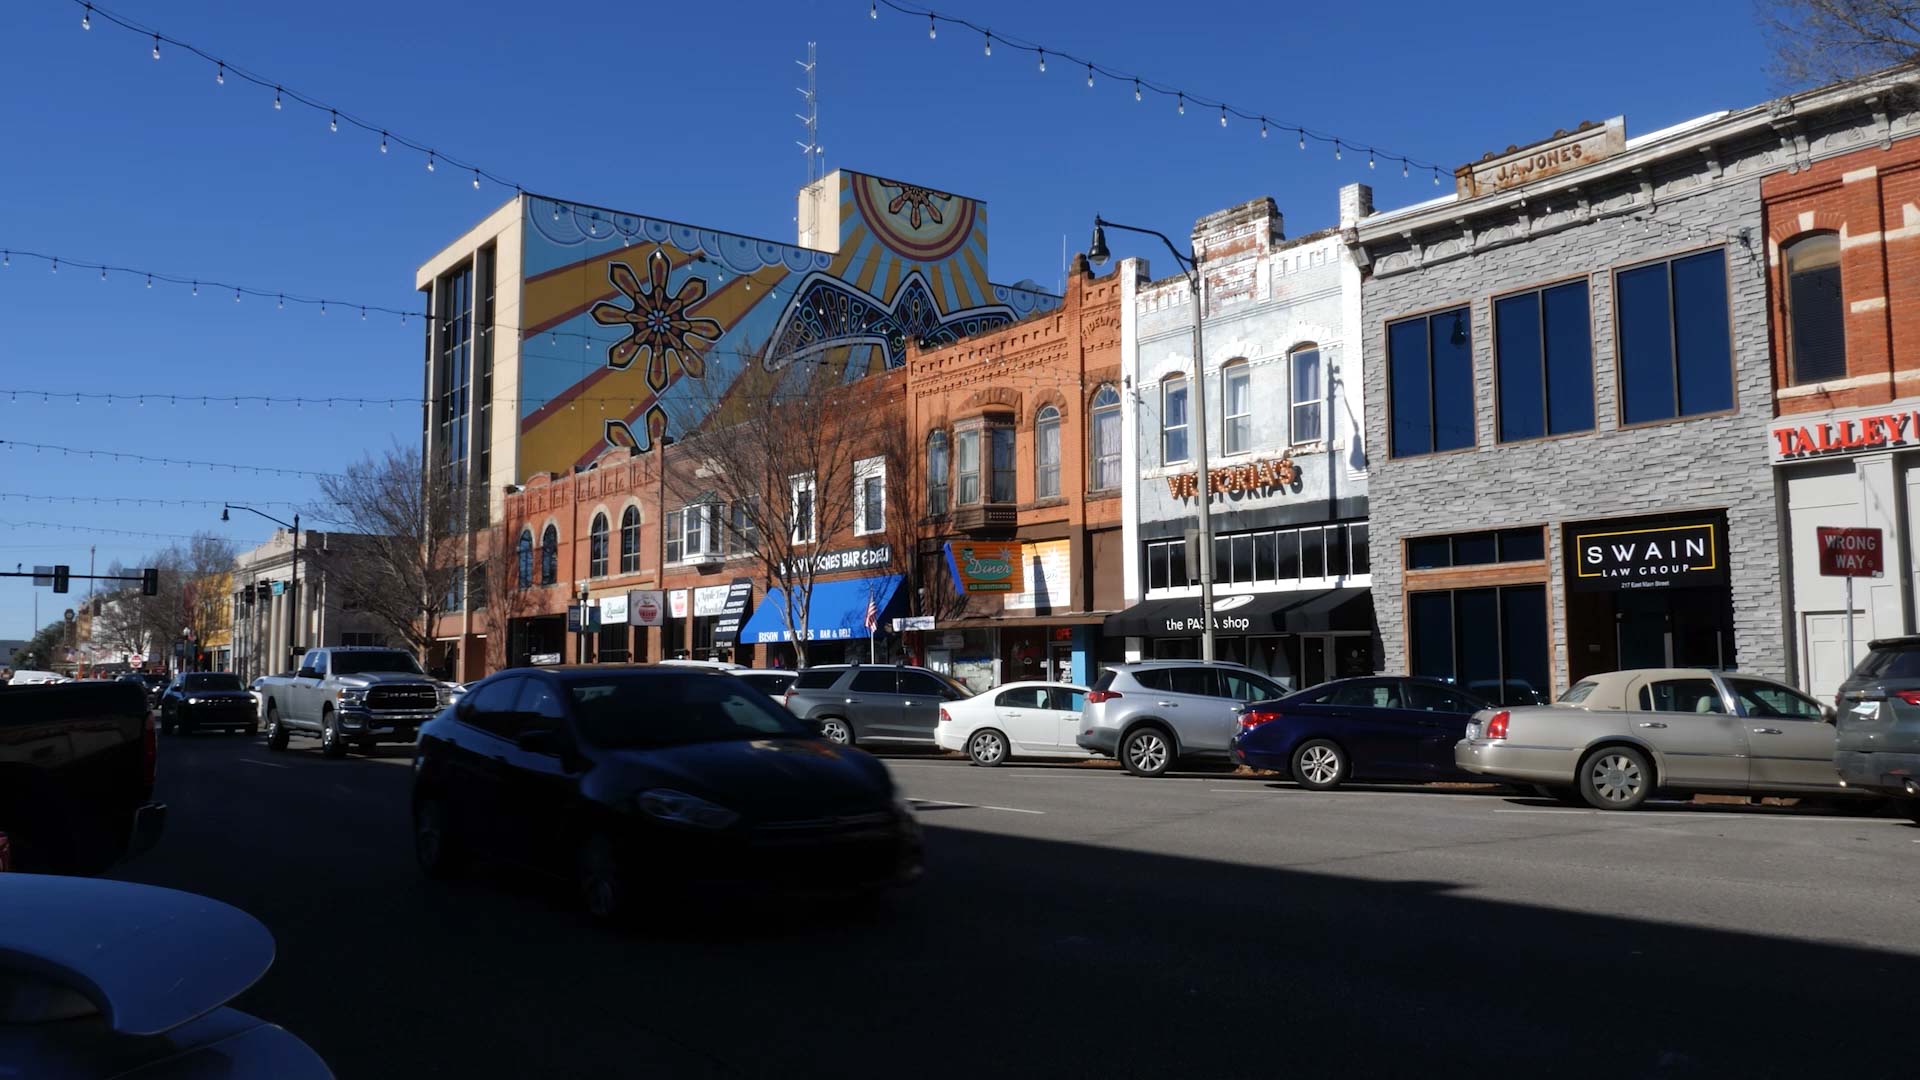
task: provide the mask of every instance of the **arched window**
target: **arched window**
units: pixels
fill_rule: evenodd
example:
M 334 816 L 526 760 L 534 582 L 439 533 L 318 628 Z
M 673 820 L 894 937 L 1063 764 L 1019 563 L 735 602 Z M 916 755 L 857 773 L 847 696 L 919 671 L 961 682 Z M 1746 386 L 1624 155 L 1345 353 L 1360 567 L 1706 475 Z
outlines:
M 1249 364 L 1243 357 L 1228 362 L 1221 370 L 1223 413 L 1223 436 L 1224 452 L 1229 455 L 1244 453 L 1251 450 L 1252 440 L 1251 375 Z
M 638 506 L 630 505 L 623 512 L 620 530 L 620 572 L 625 575 L 639 571 L 640 515 Z
M 947 513 L 949 505 L 949 477 L 950 469 L 948 436 L 944 430 L 936 430 L 928 435 L 927 450 L 927 511 L 929 516 L 938 517 Z
M 606 576 L 608 568 L 609 542 L 609 521 L 604 513 L 596 513 L 590 526 L 589 541 L 589 577 L 598 578 Z
M 1166 377 L 1161 384 L 1161 399 L 1162 444 L 1161 465 L 1167 465 L 1186 462 L 1190 459 L 1189 436 L 1190 428 L 1189 413 L 1188 382 L 1184 375 Z
M 533 574 L 533 552 L 534 544 L 533 535 L 530 529 L 523 529 L 516 546 L 517 583 L 519 588 L 525 589 L 531 586 Z
M 1035 431 L 1036 498 L 1052 498 L 1060 495 L 1060 441 L 1061 415 L 1058 408 L 1050 405 L 1041 409 L 1036 418 Z
M 1839 238 L 1835 232 L 1821 232 L 1801 237 L 1784 246 L 1791 383 L 1802 384 L 1846 377 L 1847 371 L 1844 330 L 1845 308 L 1842 291 Z
M 557 582 L 558 539 L 557 528 L 550 523 L 544 531 L 541 542 L 540 563 L 540 585 L 549 587 Z
M 1093 488 L 1097 490 L 1110 490 L 1118 488 L 1121 481 L 1121 435 L 1120 396 L 1113 384 L 1105 384 L 1098 388 L 1092 400 L 1091 409 L 1091 445 Z

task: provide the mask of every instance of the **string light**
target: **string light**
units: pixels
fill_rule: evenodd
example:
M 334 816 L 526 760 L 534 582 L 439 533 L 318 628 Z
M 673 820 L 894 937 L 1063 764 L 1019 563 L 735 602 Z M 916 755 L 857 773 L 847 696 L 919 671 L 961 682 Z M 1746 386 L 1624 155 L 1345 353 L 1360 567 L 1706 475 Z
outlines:
M 430 151 L 427 158 L 426 169 L 430 173 L 435 171 L 435 155 Z
M 151 51 L 152 59 L 156 61 L 160 59 L 160 46 L 161 38 L 157 33 L 153 35 L 153 45 Z
M 1089 89 L 1092 89 L 1094 85 L 1094 69 L 1090 63 L 1087 68 L 1087 78 L 1086 82 Z
M 1038 51 L 1038 71 L 1043 74 L 1046 72 L 1046 54 L 1044 48 Z
M 321 477 L 331 474 L 308 470 L 158 457 L 133 453 L 102 450 L 95 448 L 80 448 L 15 440 L 0 440 L 1 444 L 31 448 L 37 453 L 44 451 L 59 452 L 68 456 L 83 455 L 97 459 L 98 454 L 107 454 L 115 461 L 125 460 L 142 463 L 212 468 L 266 475 Z
M 81 22 L 82 30 L 91 31 L 91 4 L 86 4 Z
M 992 36 L 990 31 L 985 33 L 984 40 L 984 55 L 991 58 L 992 52 Z
M 1177 111 L 1179 115 L 1184 115 L 1184 94 L 1182 93 L 1178 95 Z
M 282 100 L 282 92 L 280 88 L 276 87 L 273 102 L 273 106 L 274 110 L 279 111 L 283 109 Z
M 481 184 L 481 179 L 477 170 L 475 170 L 472 180 L 472 188 L 479 191 Z
M 1134 98 L 1136 102 L 1140 102 L 1142 98 L 1141 86 L 1140 82 L 1137 78 L 1133 80 L 1134 90 Z
M 224 62 L 218 64 L 216 72 L 216 84 L 223 86 L 225 81 L 224 73 L 225 69 Z
M 1375 168 L 1375 161 L 1374 154 L 1371 148 L 1369 148 L 1368 167 L 1370 170 Z
M 1223 106 L 1220 113 L 1220 125 L 1223 129 L 1227 127 L 1227 112 Z
M 388 153 L 388 133 L 382 130 L 381 135 L 381 140 L 379 146 L 380 153 L 384 154 Z
M 870 0 L 870 19 L 877 20 L 878 15 L 877 8 L 877 2 Z
M 1260 136 L 1264 141 L 1268 136 L 1268 128 L 1267 119 L 1263 116 L 1261 119 Z
M 224 505 L 230 500 L 118 496 L 52 495 L 12 492 L 0 492 L 0 502 L 15 500 L 26 503 L 118 505 L 180 506 L 215 507 Z M 295 501 L 248 499 L 248 504 L 295 508 L 305 505 Z
M 1337 139 L 1334 144 L 1336 162 L 1342 159 L 1342 147 L 1340 142 Z
M 937 25 L 935 17 L 930 13 L 929 16 L 929 31 L 928 35 L 930 40 L 937 38 Z
M 337 111 L 330 110 L 330 114 L 329 129 L 331 133 L 338 133 L 338 122 Z

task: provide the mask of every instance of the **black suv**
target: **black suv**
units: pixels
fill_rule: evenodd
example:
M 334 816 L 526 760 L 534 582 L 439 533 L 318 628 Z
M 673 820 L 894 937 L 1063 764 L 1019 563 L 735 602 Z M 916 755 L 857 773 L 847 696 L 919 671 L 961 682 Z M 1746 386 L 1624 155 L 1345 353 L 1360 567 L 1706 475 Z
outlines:
M 941 705 L 973 696 L 970 690 L 946 676 L 918 666 L 824 665 L 801 671 L 786 692 L 785 703 L 790 712 L 808 722 L 828 740 L 841 745 L 881 743 L 932 745 Z
M 1836 766 L 1846 786 L 1905 798 L 1905 810 L 1920 822 L 1920 635 L 1871 641 L 1868 653 L 1849 678 L 1842 683 L 1836 697 Z

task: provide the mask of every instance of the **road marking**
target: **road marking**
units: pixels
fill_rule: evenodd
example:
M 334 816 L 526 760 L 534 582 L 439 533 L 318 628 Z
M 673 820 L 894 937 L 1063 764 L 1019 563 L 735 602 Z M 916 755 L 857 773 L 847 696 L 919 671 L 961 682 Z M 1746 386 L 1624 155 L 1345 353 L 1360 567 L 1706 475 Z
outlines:
M 1541 814 L 1564 815 L 1589 815 L 1597 812 L 1592 810 L 1566 809 L 1503 808 L 1497 808 L 1492 812 L 1507 814 Z
M 917 805 L 931 806 L 951 808 L 974 808 L 1033 815 L 1045 815 L 1046 811 L 1001 806 L 955 802 L 910 797 L 908 801 Z
M 243 763 L 259 766 L 283 769 L 292 767 L 285 764 L 262 761 L 243 757 L 244 758 L 237 759 Z

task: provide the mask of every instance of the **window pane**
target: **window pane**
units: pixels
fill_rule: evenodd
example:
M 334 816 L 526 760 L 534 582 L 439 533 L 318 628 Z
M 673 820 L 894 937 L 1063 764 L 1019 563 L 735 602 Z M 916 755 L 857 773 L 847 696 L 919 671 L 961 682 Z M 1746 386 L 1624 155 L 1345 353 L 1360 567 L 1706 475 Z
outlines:
M 1537 561 L 1545 558 L 1543 531 L 1537 527 L 1502 530 L 1498 535 L 1499 562 Z
M 994 502 L 1013 502 L 1015 498 L 1015 431 L 1009 427 L 990 428 L 992 453 L 992 498 Z
M 958 481 L 958 503 L 963 506 L 980 502 L 980 455 L 979 446 L 980 430 L 975 429 L 957 432 L 955 439 Z
M 1410 538 L 1407 542 L 1407 570 L 1442 568 L 1452 565 L 1450 538 L 1442 536 Z
M 1475 444 L 1474 396 L 1470 322 L 1468 309 L 1461 308 L 1432 317 L 1431 324 L 1434 447 L 1436 451 L 1469 447 Z
M 1498 627 L 1498 590 L 1482 589 L 1458 590 L 1454 592 L 1454 637 L 1458 659 L 1457 682 L 1465 688 L 1482 696 L 1491 698 L 1497 693 L 1501 675 Z
M 1545 290 L 1541 295 L 1546 350 L 1547 408 L 1547 432 L 1554 434 L 1594 430 L 1592 339 L 1587 281 L 1580 281 Z
M 1318 349 L 1306 349 L 1295 353 L 1292 358 L 1291 371 L 1291 392 L 1293 425 L 1291 441 L 1297 443 L 1316 441 L 1322 438 L 1321 407 L 1322 391 L 1321 357 Z
M 1452 561 L 1454 566 L 1482 565 L 1497 562 L 1495 534 L 1488 532 L 1478 533 L 1457 535 L 1453 539 L 1453 552 Z
M 1168 587 L 1167 569 L 1168 545 L 1161 543 L 1147 545 L 1147 586 L 1149 590 L 1162 589 Z
M 1718 249 L 1673 261 L 1673 292 L 1678 356 L 1680 415 L 1695 415 L 1733 408 L 1731 348 L 1725 253 Z
M 1788 281 L 1788 313 L 1793 383 L 1804 383 L 1844 377 L 1847 370 L 1844 333 L 1844 316 L 1838 235 L 1829 233 L 1804 238 L 1789 244 L 1785 252 Z
M 1037 497 L 1045 498 L 1058 496 L 1059 491 L 1060 437 L 1060 422 L 1054 413 L 1054 418 L 1041 420 L 1036 426 L 1037 454 Z
M 1205 668 L 1175 668 L 1169 670 L 1169 691 L 1174 693 L 1204 696 L 1219 696 L 1219 689 L 1215 671 Z
M 1309 578 L 1325 576 L 1325 566 L 1323 534 L 1320 528 L 1308 528 L 1300 531 L 1302 577 Z
M 1169 542 L 1166 546 L 1168 571 L 1167 572 L 1169 587 L 1183 587 L 1194 584 L 1198 565 L 1189 567 L 1184 539 Z
M 1650 685 L 1653 711 L 1691 713 L 1726 713 L 1725 705 L 1715 684 L 1709 679 L 1678 679 L 1657 682 Z
M 1674 417 L 1673 354 L 1669 313 L 1667 264 L 1659 264 L 1622 272 L 1616 278 L 1619 359 L 1623 418 L 1626 423 L 1640 423 Z
M 1531 292 L 1495 302 L 1496 369 L 1498 384 L 1498 430 L 1501 441 L 1534 438 L 1546 434 L 1545 388 L 1542 376 L 1540 294 Z
M 1223 393 L 1225 413 L 1225 449 L 1228 454 L 1243 452 L 1251 447 L 1251 420 L 1250 372 L 1245 364 L 1238 364 L 1227 369 L 1223 375 Z
M 1412 319 L 1389 325 L 1388 333 L 1390 396 L 1391 456 L 1407 456 L 1427 453 L 1432 450 L 1431 401 L 1428 367 L 1426 323 L 1424 319 Z
M 1448 592 L 1426 592 L 1409 594 L 1409 641 L 1411 674 L 1450 679 L 1453 675 L 1453 620 L 1451 606 L 1452 594 Z
M 1367 524 L 1355 524 L 1349 527 L 1349 537 L 1351 549 L 1352 572 L 1357 575 L 1370 573 L 1370 553 L 1368 541 L 1369 530 Z
M 856 674 L 849 687 L 850 691 L 858 693 L 881 693 L 892 694 L 896 692 L 896 687 L 894 673 L 890 671 L 864 671 Z
M 1550 699 L 1549 651 L 1545 588 L 1541 585 L 1507 587 L 1501 590 L 1501 624 L 1504 682 L 1499 693 L 1482 692 L 1482 696 L 1503 705 L 1546 704 Z
M 1251 583 L 1254 579 L 1254 537 L 1250 535 L 1241 535 L 1231 538 L 1231 581 L 1236 584 Z
M 1254 575 L 1256 581 L 1270 582 L 1275 579 L 1277 571 L 1277 554 L 1275 533 L 1265 532 L 1253 536 L 1255 566 Z
M 1187 426 L 1187 390 L 1185 379 L 1171 379 L 1163 385 L 1163 460 L 1167 464 L 1188 461 Z
M 1328 570 L 1328 576 L 1343 576 L 1349 573 L 1347 558 L 1347 535 L 1345 526 L 1336 525 L 1325 528 L 1326 550 L 1326 559 Z
M 1095 409 L 1094 423 L 1095 487 L 1102 490 L 1117 488 L 1120 483 L 1120 413 L 1117 405 Z M 1103 399 L 1111 388 L 1101 394 Z
M 1217 536 L 1214 539 L 1214 555 L 1213 570 L 1215 583 L 1227 582 L 1231 559 L 1229 538 Z
M 1300 575 L 1300 562 L 1299 533 L 1293 530 L 1285 530 L 1276 534 L 1277 566 L 1276 579 L 1282 582 L 1298 581 Z

